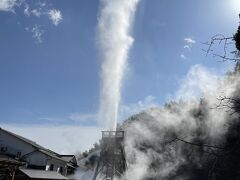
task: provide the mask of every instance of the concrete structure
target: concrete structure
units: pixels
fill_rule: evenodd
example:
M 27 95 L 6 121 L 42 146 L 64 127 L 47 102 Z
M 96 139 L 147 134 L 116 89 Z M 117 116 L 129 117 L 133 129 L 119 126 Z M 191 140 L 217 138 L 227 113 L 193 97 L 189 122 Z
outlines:
M 0 129 L 0 154 L 15 160 L 20 163 L 22 163 L 25 165 L 20 166 L 16 172 L 15 175 L 15 179 L 25 179 L 29 178 L 40 179 L 68 179 L 67 176 L 72 174 L 77 167 L 77 163 L 76 159 L 74 155 L 61 155 L 57 153 L 45 148 L 30 140 L 18 135 L 1 128 Z M 12 175 L 10 175 L 12 179 L 14 178 Z M 1 165 L 1 158 L 0 163 Z

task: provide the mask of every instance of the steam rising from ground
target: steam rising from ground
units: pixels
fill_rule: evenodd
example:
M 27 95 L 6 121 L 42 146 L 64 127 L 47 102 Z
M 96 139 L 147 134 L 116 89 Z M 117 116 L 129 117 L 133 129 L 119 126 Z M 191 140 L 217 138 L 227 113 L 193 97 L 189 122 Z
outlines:
M 163 106 L 156 106 L 145 110 L 136 115 L 132 116 L 123 123 L 121 128 L 126 131 L 125 143 L 126 161 L 127 159 L 128 169 L 123 178 L 128 180 L 132 179 L 141 180 L 164 179 L 176 179 L 180 180 L 205 179 L 215 163 L 215 159 L 214 153 L 218 153 L 214 149 L 198 146 L 193 146 L 182 141 L 176 140 L 176 137 L 187 142 L 193 142 L 197 144 L 206 144 L 220 147 L 225 144 L 227 133 L 230 132 L 231 127 L 240 117 L 236 114 L 232 114 L 224 109 L 218 107 L 219 103 L 219 96 L 234 97 L 240 97 L 240 74 L 236 72 L 228 73 L 225 77 L 207 68 L 200 65 L 195 65 L 188 72 L 174 98 Z M 93 171 L 89 174 L 93 177 Z M 83 172 L 82 175 L 90 175 Z M 89 154 L 88 159 L 92 156 Z M 214 179 L 222 179 L 218 177 Z
M 136 179 L 140 180 L 145 179 L 196 179 L 197 175 L 192 172 L 191 168 L 199 169 L 206 165 L 206 153 L 204 148 L 198 148 L 177 140 L 173 139 L 177 137 L 183 139 L 188 142 L 194 142 L 219 146 L 224 142 L 225 134 L 228 130 L 228 123 L 231 124 L 238 116 L 230 114 L 225 110 L 215 106 L 220 102 L 216 99 L 221 96 L 231 97 L 239 93 L 238 87 L 240 86 L 239 74 L 228 76 L 224 79 L 205 68 L 199 65 L 195 65 L 188 73 L 181 87 L 176 94 L 176 100 L 168 103 L 165 107 L 158 107 L 149 109 L 132 117 L 123 124 L 123 129 L 127 132 L 125 145 L 125 149 L 129 168 L 126 174 L 126 179 Z M 200 99 L 195 97 L 203 97 Z
M 112 130 L 116 130 L 116 125 L 118 112 L 118 108 L 121 97 L 120 95 L 121 83 L 124 74 L 124 70 L 126 66 L 127 60 L 128 52 L 134 40 L 130 35 L 130 31 L 133 18 L 137 5 L 139 0 L 101 0 L 101 8 L 99 20 L 98 25 L 98 37 L 99 41 L 100 55 L 102 60 L 101 73 L 101 79 L 102 83 L 101 86 L 100 98 L 99 119 L 101 123 L 104 123 L 105 127 Z

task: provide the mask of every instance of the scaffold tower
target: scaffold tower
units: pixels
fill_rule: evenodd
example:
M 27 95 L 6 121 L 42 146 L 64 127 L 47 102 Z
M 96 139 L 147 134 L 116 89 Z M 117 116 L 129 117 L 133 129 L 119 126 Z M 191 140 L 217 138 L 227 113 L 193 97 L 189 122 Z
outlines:
M 97 165 L 95 169 L 95 173 L 93 179 L 94 180 L 98 179 L 98 176 L 100 179 L 107 180 L 114 180 L 114 177 L 122 177 L 127 168 L 127 166 L 125 157 L 124 144 L 123 146 L 124 138 L 124 131 L 102 131 L 101 151 L 100 154 Z

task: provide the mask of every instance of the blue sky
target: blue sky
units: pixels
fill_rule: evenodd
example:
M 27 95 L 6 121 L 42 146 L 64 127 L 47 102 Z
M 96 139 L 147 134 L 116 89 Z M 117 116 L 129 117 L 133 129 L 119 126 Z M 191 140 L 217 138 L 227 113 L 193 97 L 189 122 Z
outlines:
M 101 63 L 98 56 L 96 30 L 99 12 L 99 0 L 93 0 L 53 0 L 49 1 L 35 0 L 0 0 L 0 50 L 1 54 L 0 63 L 0 123 L 7 125 L 42 125 L 46 124 L 61 125 L 96 126 L 95 115 L 98 110 L 100 80 L 99 75 Z M 230 62 L 221 63 L 210 55 L 207 58 L 201 49 L 206 48 L 202 43 L 209 40 L 213 35 L 221 33 L 231 36 L 235 32 L 238 25 L 238 13 L 240 6 L 239 0 L 203 0 L 199 1 L 185 0 L 141 0 L 137 8 L 131 34 L 134 38 L 134 43 L 129 53 L 128 64 L 123 83 L 121 107 L 137 107 L 146 107 L 150 104 L 164 104 L 178 89 L 182 81 L 193 65 L 200 64 L 220 74 L 233 66 Z M 123 118 L 132 113 L 123 111 Z

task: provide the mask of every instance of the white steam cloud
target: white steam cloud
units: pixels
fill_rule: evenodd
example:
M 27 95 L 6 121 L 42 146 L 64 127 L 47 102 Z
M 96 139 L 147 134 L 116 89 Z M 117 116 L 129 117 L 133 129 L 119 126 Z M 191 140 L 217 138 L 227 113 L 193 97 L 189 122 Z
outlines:
M 239 120 L 239 115 L 230 113 L 226 109 L 222 109 L 219 105 L 218 97 L 239 97 L 240 78 L 239 73 L 229 72 L 225 75 L 218 71 L 199 65 L 193 65 L 181 83 L 179 88 L 171 100 L 163 106 L 156 104 L 153 97 L 146 98 L 146 104 L 155 105 L 149 109 L 148 105 L 145 110 L 132 116 L 123 123 L 120 128 L 124 129 L 126 138 L 124 144 L 128 168 L 123 177 L 116 180 L 131 179 L 143 180 L 152 179 L 195 179 L 199 174 L 192 173 L 196 168 L 200 171 L 204 171 L 208 168 L 207 163 L 215 162 L 215 156 L 210 156 L 209 151 L 213 155 L 218 151 L 211 148 L 203 147 L 200 144 L 205 144 L 223 148 L 227 134 L 230 130 L 233 123 Z M 87 168 L 79 171 L 75 176 L 86 180 L 93 176 L 94 173 L 91 168 Z M 91 153 L 88 157 L 81 160 L 83 166 L 92 157 L 98 153 L 97 148 L 94 153 Z M 135 106 L 129 106 L 132 108 L 141 109 L 145 103 L 141 101 Z M 194 146 L 191 144 L 181 141 L 175 138 L 183 139 L 186 142 L 192 142 L 200 145 L 200 146 Z
M 100 55 L 102 60 L 101 73 L 101 80 L 102 80 L 100 96 L 100 104 L 98 118 L 100 122 L 104 122 L 104 127 L 112 130 L 116 129 L 116 125 L 118 113 L 118 108 L 120 100 L 120 95 L 121 83 L 126 65 L 127 58 L 129 49 L 134 41 L 130 34 L 130 31 L 134 14 L 139 0 L 101 0 L 101 8 L 99 20 L 98 25 L 98 35 L 99 41 Z
M 190 70 L 184 79 L 179 89 L 176 93 L 175 98 L 165 106 L 148 109 L 132 117 L 123 124 L 123 129 L 127 132 L 125 146 L 126 158 L 128 162 L 128 170 L 124 179 L 170 179 L 175 176 L 179 179 L 190 179 L 191 174 L 189 169 L 185 171 L 189 174 L 180 174 L 180 168 L 187 164 L 194 163 L 200 166 L 202 162 L 197 152 L 191 152 L 190 162 L 187 155 L 186 150 L 191 149 L 184 143 L 175 142 L 167 144 L 167 142 L 172 140 L 176 135 L 184 139 L 189 142 L 199 139 L 208 144 L 221 144 L 225 134 L 228 129 L 227 121 L 230 125 L 236 119 L 240 116 L 234 115 L 223 109 L 215 107 L 219 104 L 218 97 L 232 97 L 240 92 L 238 89 L 240 84 L 239 74 L 224 77 L 207 68 L 200 65 L 195 65 Z

